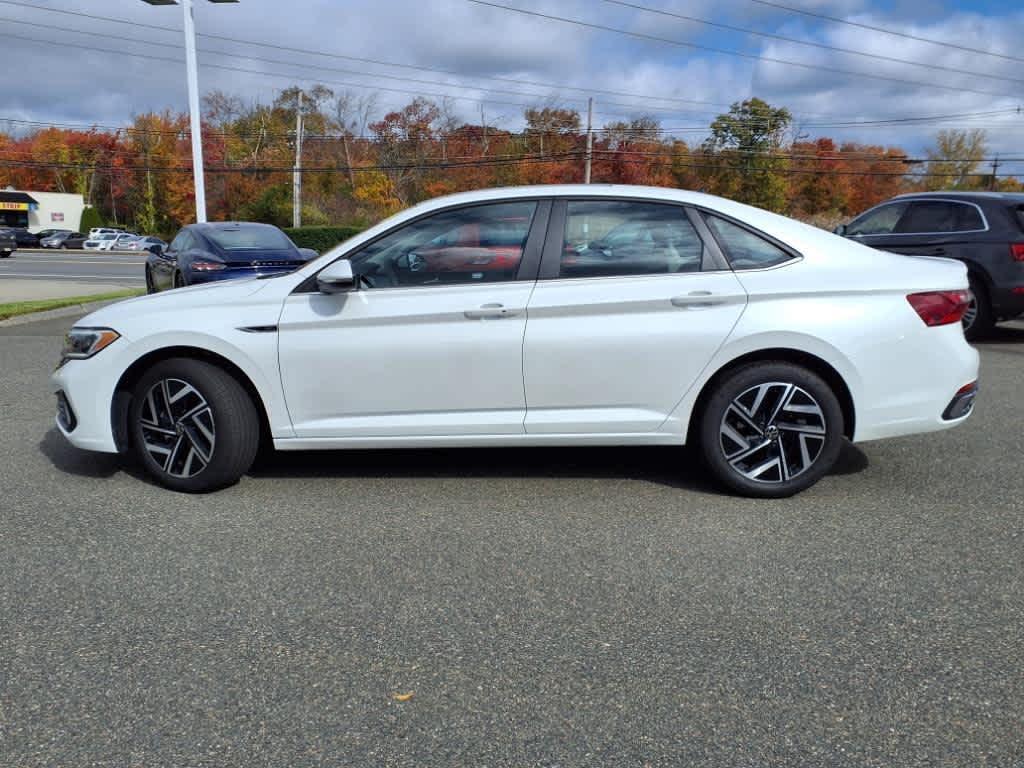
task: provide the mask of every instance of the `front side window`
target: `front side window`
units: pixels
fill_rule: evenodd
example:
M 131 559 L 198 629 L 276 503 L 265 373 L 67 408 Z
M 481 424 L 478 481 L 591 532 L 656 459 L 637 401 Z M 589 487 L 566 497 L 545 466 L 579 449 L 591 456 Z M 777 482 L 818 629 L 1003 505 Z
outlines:
M 891 234 L 895 229 L 908 205 L 907 203 L 894 203 L 892 204 L 884 205 L 867 212 L 849 224 L 845 232 L 846 236 L 881 235 Z
M 963 203 L 937 200 L 913 202 L 909 211 L 900 222 L 896 233 L 915 234 L 948 233 L 952 232 L 978 230 L 984 229 L 984 224 L 977 208 Z
M 350 257 L 354 273 L 364 287 L 370 288 L 500 282 L 514 280 L 521 261 L 537 203 L 532 200 L 481 205 L 440 212 L 407 224 L 377 240 Z
M 761 237 L 725 219 L 712 215 L 706 215 L 706 222 L 722 246 L 731 265 L 734 270 L 767 268 L 781 264 L 793 258 L 791 254 Z
M 704 246 L 682 207 L 667 204 L 621 201 L 568 201 L 566 224 L 559 274 L 563 278 L 663 274 L 701 271 Z

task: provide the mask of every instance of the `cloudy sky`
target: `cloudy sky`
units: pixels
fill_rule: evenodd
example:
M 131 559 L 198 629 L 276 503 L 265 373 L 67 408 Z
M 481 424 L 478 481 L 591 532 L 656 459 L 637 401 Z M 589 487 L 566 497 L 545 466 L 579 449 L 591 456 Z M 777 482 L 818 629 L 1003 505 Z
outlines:
M 378 114 L 407 102 L 415 95 L 446 96 L 459 117 L 478 123 L 482 106 L 488 123 L 519 128 L 524 105 L 554 103 L 584 110 L 587 95 L 595 97 L 596 124 L 648 113 L 692 143 L 701 140 L 701 129 L 733 102 L 754 95 L 791 110 L 801 133 L 906 147 L 913 155 L 923 152 L 940 128 L 986 128 L 992 154 L 1024 158 L 1024 114 L 1014 112 L 1024 101 L 1024 10 L 1020 4 L 998 0 L 770 0 L 492 0 L 496 4 L 547 15 L 542 17 L 462 0 L 249 0 L 225 5 L 196 0 L 201 90 L 221 89 L 252 101 L 270 101 L 280 87 L 318 82 L 354 96 L 376 94 Z M 142 111 L 186 108 L 180 6 L 152 7 L 139 0 L 0 0 L 5 72 L 0 89 L 0 130 L 24 130 L 32 123 L 121 125 Z M 847 126 L 856 123 L 959 114 L 946 120 Z M 853 23 L 839 23 L 792 11 L 793 7 Z M 1009 163 L 1002 168 L 1024 173 L 1024 163 Z M 945 41 L 960 47 L 938 45 L 914 38 Z

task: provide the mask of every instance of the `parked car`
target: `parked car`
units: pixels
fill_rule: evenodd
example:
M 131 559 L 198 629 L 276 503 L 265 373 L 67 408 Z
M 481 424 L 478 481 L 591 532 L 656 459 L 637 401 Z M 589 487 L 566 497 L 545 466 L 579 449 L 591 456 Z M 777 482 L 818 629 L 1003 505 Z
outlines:
M 40 242 L 44 239 L 51 237 L 57 233 L 69 231 L 70 230 L 58 229 L 45 229 L 34 233 Z
M 476 191 L 430 200 L 386 220 L 299 268 L 144 297 L 101 308 L 71 328 L 53 381 L 60 431 L 79 448 L 107 452 L 130 451 L 157 481 L 178 491 L 210 491 L 232 483 L 248 470 L 263 437 L 280 450 L 456 446 L 695 445 L 711 476 L 733 491 L 759 497 L 789 496 L 814 484 L 832 468 L 844 439 L 862 441 L 954 427 L 969 417 L 977 388 L 979 353 L 967 344 L 959 324 L 968 303 L 966 268 L 954 261 L 910 258 L 877 251 L 771 213 L 713 196 L 664 188 L 570 185 Z M 250 225 L 193 225 L 176 236 L 167 274 L 226 274 L 233 248 L 218 262 L 189 252 L 210 241 L 231 246 L 265 241 Z M 423 247 L 475 248 L 497 230 L 519 262 L 473 271 L 414 258 Z M 619 225 L 642 221 L 645 248 L 626 249 L 588 270 L 566 260 L 567 244 L 586 250 Z
M 121 233 L 110 239 L 102 240 L 97 250 L 110 251 L 117 251 L 128 250 L 128 246 L 140 237 L 133 233 Z
M 82 246 L 86 250 L 109 250 L 110 245 L 120 236 L 118 233 L 103 233 L 87 239 Z
M 38 236 L 32 233 L 27 228 L 13 227 L 6 228 L 7 233 L 14 237 L 18 248 L 36 248 L 40 245 Z
M 147 289 L 150 293 L 199 283 L 282 273 L 294 270 L 316 256 L 315 252 L 297 248 L 291 240 L 278 228 L 271 225 L 246 222 L 192 224 L 183 228 L 166 248 L 152 248 L 146 263 L 145 274 Z
M 121 227 L 98 227 L 90 229 L 88 235 L 88 239 L 98 239 L 100 235 L 109 234 L 122 234 L 125 230 Z
M 157 246 L 162 249 L 167 247 L 167 243 L 163 240 L 159 238 L 151 236 L 140 236 L 127 242 L 121 247 L 125 250 L 134 250 L 136 251 L 149 250 L 151 246 Z
M 85 236 L 81 233 L 64 230 L 50 235 L 40 240 L 40 246 L 44 248 L 63 249 L 82 249 L 85 241 Z
M 998 321 L 1011 319 L 1024 313 L 1024 194 L 976 192 L 945 192 L 901 195 L 872 208 L 850 222 L 837 228 L 836 233 L 881 250 L 919 256 L 953 258 L 967 264 L 971 303 L 963 321 L 965 335 L 972 340 L 984 337 Z
M 17 248 L 17 243 L 14 235 L 5 230 L 0 230 L 0 258 L 8 258 Z

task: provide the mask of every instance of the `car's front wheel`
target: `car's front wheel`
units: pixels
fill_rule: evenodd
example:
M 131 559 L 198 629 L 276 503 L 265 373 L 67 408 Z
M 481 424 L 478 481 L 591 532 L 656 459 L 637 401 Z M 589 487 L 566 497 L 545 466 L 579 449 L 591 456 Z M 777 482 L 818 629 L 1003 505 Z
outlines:
M 240 383 L 226 371 L 208 362 L 186 358 L 176 358 L 157 363 L 139 379 L 133 389 L 128 418 L 135 456 L 148 473 L 166 487 L 183 492 L 204 492 L 216 490 L 236 483 L 252 464 L 259 444 L 259 421 L 255 404 Z
M 156 289 L 153 280 L 152 274 L 150 268 L 147 266 L 145 269 L 145 276 L 146 294 L 152 294 L 156 292 Z
M 760 362 L 738 368 L 719 381 L 706 403 L 699 425 L 700 448 L 706 465 L 720 482 L 731 490 L 747 496 L 773 498 L 790 496 L 811 486 L 829 471 L 837 459 L 843 438 L 844 424 L 841 407 L 831 387 L 812 371 L 797 365 L 781 362 Z

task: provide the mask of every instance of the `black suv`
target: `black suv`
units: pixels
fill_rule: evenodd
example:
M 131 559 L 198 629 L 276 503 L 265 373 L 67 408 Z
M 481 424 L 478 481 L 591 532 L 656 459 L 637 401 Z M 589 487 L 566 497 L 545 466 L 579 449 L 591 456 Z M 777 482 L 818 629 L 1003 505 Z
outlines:
M 1010 319 L 1024 313 L 1024 194 L 984 192 L 940 192 L 901 195 L 875 206 L 845 225 L 838 226 L 836 233 L 878 249 L 910 255 L 954 258 L 967 264 L 973 302 L 963 319 L 965 335 L 972 340 L 983 337 L 997 321 Z

